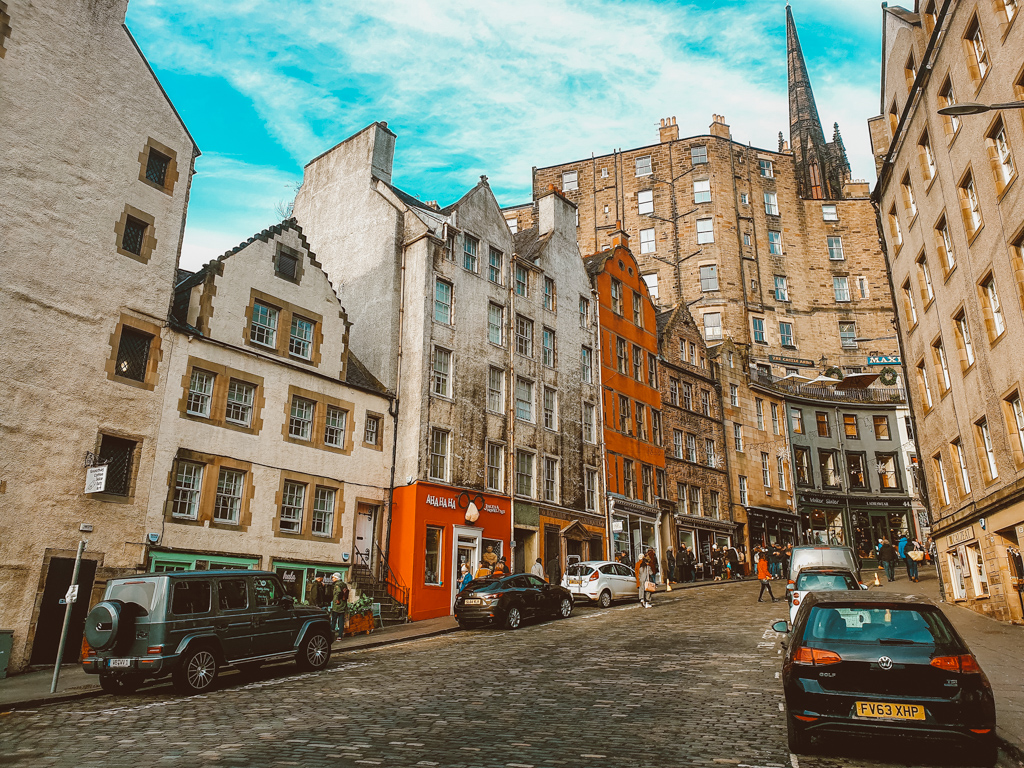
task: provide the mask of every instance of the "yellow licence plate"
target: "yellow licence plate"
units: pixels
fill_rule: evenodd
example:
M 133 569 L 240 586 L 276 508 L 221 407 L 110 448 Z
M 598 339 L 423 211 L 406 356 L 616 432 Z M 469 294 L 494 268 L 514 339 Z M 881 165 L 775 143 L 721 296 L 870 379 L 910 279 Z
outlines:
M 855 705 L 855 716 L 862 718 L 878 718 L 900 720 L 925 720 L 924 706 L 920 705 L 857 701 Z

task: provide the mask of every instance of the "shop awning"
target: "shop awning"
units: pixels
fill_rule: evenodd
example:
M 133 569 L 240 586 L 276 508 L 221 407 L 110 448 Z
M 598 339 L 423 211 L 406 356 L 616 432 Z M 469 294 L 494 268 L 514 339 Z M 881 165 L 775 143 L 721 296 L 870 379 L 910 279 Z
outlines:
M 656 520 L 661 511 L 659 507 L 640 501 L 632 499 L 616 494 L 611 493 L 607 495 L 613 506 L 613 511 L 632 513 L 645 516 Z
M 700 528 L 728 533 L 733 533 L 741 524 L 736 522 L 680 513 L 675 513 L 674 517 L 677 525 L 688 527 Z
M 763 516 L 776 516 L 795 520 L 799 520 L 799 515 L 788 510 L 757 506 L 750 506 L 746 508 L 748 513 L 759 514 Z

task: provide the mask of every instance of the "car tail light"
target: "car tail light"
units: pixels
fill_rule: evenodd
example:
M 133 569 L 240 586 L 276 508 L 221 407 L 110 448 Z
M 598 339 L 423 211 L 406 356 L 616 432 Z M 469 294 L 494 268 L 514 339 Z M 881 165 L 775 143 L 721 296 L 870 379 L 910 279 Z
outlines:
M 794 595 L 792 603 L 795 607 L 796 606 L 800 604 L 799 598 L 795 595 Z
M 593 571 L 589 578 L 589 581 L 594 582 L 592 581 L 597 581 L 599 577 L 599 572 L 597 571 Z
M 158 645 L 156 646 L 152 646 L 147 648 L 147 655 L 159 655 L 163 653 L 164 647 L 163 645 Z
M 810 716 L 794 715 L 794 718 L 801 721 L 810 722 L 816 721 L 819 717 Z
M 81 656 L 84 658 L 93 657 L 97 655 L 96 651 L 91 647 L 83 635 L 83 638 L 81 648 Z
M 803 646 L 798 648 L 793 658 L 794 663 L 806 665 L 827 665 L 841 662 L 842 658 L 837 653 L 830 651 L 818 649 L 814 649 Z
M 982 734 L 990 733 L 992 729 L 971 729 L 969 730 L 973 733 Z
M 964 655 L 936 657 L 931 660 L 930 664 L 942 670 L 967 674 L 980 674 L 982 671 L 977 661 L 973 655 L 969 654 Z

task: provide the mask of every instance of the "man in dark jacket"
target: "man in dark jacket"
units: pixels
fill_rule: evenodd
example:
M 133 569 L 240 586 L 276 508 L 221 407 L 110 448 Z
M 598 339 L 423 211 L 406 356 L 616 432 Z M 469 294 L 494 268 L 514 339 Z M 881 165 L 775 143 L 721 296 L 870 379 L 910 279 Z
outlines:
M 666 552 L 667 570 L 666 568 L 664 580 L 666 584 L 669 584 L 675 580 L 676 564 L 676 560 L 673 552 L 670 547 Z
M 879 558 L 884 568 L 888 581 L 891 582 L 895 581 L 895 567 L 898 557 L 896 549 L 892 545 L 887 538 L 883 538 L 879 553 Z
M 726 551 L 726 557 L 728 561 L 731 574 L 731 578 L 739 580 L 743 578 L 743 577 L 740 565 L 738 552 L 734 546 L 730 546 Z

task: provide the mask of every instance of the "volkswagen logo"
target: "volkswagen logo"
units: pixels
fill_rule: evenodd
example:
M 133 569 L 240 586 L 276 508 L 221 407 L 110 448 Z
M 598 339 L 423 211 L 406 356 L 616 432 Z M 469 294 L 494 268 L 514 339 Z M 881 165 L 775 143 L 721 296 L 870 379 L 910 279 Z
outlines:
M 878 659 L 878 663 L 879 667 L 883 670 L 890 670 L 893 665 L 892 659 L 887 656 L 883 656 Z

